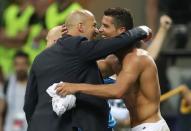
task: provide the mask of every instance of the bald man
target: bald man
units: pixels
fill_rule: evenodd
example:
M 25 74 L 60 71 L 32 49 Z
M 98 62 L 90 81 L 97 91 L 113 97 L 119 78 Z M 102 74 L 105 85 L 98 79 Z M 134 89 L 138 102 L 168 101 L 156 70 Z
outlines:
M 53 111 L 51 103 L 51 97 L 46 93 L 46 89 L 51 85 L 58 82 L 63 81 L 77 83 L 83 82 L 84 83 L 100 84 L 103 82 L 102 77 L 95 61 L 106 56 L 114 52 L 119 49 L 126 47 L 131 46 L 131 44 L 146 37 L 148 32 L 140 28 L 135 28 L 118 36 L 113 38 L 97 41 L 89 41 L 94 38 L 97 32 L 96 21 L 93 14 L 86 10 L 80 10 L 74 12 L 70 14 L 66 20 L 66 26 L 68 29 L 68 33 L 57 41 L 52 47 L 48 48 L 38 55 L 35 59 L 32 65 L 26 91 L 25 98 L 24 111 L 25 111 L 28 124 L 28 131 L 99 131 L 108 131 L 112 130 L 108 128 L 109 108 L 106 100 L 96 97 L 88 95 L 82 94 L 76 94 L 77 101 L 76 102 L 76 107 L 66 112 L 59 118 Z

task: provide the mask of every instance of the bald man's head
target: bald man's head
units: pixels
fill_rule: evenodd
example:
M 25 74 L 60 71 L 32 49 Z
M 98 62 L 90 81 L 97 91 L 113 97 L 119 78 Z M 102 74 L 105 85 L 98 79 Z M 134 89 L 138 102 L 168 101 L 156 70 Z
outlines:
M 62 26 L 57 26 L 53 28 L 48 32 L 46 39 L 47 41 L 47 47 L 49 47 L 53 45 L 58 39 L 62 37 Z
M 65 22 L 65 24 L 68 29 L 69 34 L 73 36 L 75 36 L 79 35 L 87 37 L 89 39 L 91 39 L 94 33 L 95 35 L 95 32 L 98 32 L 96 26 L 96 21 L 94 16 L 90 11 L 82 9 L 83 10 L 78 10 L 71 13 L 67 18 Z
M 94 16 L 90 11 L 86 10 L 85 10 L 81 9 L 83 10 L 78 10 L 71 13 L 67 18 L 65 22 L 66 27 L 69 29 L 73 28 L 73 27 L 78 25 L 80 23 L 85 23 L 87 20 L 88 19 L 91 17 L 95 17 Z

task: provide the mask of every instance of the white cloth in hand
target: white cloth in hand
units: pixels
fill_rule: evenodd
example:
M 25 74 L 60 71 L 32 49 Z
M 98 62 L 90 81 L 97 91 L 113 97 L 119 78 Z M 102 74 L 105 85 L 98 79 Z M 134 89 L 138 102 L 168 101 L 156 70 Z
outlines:
M 60 96 L 57 94 L 55 89 L 58 83 L 55 83 L 49 87 L 46 91 L 52 98 L 52 103 L 53 111 L 59 116 L 60 116 L 65 113 L 65 111 L 69 110 L 74 107 L 75 107 L 76 99 L 76 97 L 74 95 Z M 60 83 L 62 83 L 61 81 Z

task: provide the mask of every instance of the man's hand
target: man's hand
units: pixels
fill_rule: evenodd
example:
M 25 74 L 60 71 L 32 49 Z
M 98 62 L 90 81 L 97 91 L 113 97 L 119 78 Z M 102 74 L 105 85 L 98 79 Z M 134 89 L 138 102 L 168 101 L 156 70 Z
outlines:
M 61 83 L 59 83 L 56 87 L 56 93 L 61 96 L 65 96 L 71 94 L 75 94 L 77 91 L 77 89 L 71 86 L 74 84 L 63 82 Z
M 59 26 L 58 26 L 54 28 L 53 27 L 54 32 L 54 36 L 56 36 L 53 38 L 57 39 L 64 35 L 68 33 L 68 30 L 64 24 Z
M 67 27 L 63 24 L 61 27 L 61 32 L 62 36 L 68 33 L 68 31 Z
M 147 33 L 147 37 L 144 39 L 142 40 L 145 42 L 149 41 L 152 37 L 152 31 L 149 27 L 145 26 L 138 26 L 140 27 L 137 27 L 141 29 Z
M 172 21 L 170 17 L 166 15 L 164 15 L 160 17 L 160 26 L 163 28 L 167 30 L 171 27 Z
M 46 38 L 47 40 L 47 47 L 51 47 L 52 45 L 56 43 L 56 41 L 64 35 L 67 34 L 68 30 L 65 25 L 59 25 L 61 26 L 57 26 L 51 29 L 48 33 Z

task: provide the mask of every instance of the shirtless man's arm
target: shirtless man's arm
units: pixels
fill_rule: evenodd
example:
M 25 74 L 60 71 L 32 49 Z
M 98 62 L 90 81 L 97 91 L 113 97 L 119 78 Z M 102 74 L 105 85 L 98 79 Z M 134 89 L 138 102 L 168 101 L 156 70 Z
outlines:
M 123 98 L 123 97 L 131 86 L 135 83 L 139 76 L 141 71 L 140 68 L 141 64 L 140 66 L 139 61 L 136 57 L 135 59 L 131 58 L 132 57 L 131 55 L 129 56 L 123 60 L 123 65 L 122 69 L 119 74 L 117 78 L 116 83 L 112 84 L 99 85 L 85 84 L 77 84 L 67 83 L 59 84 L 57 87 L 57 93 L 60 95 L 64 95 L 73 94 L 77 92 L 93 95 L 104 98 Z

